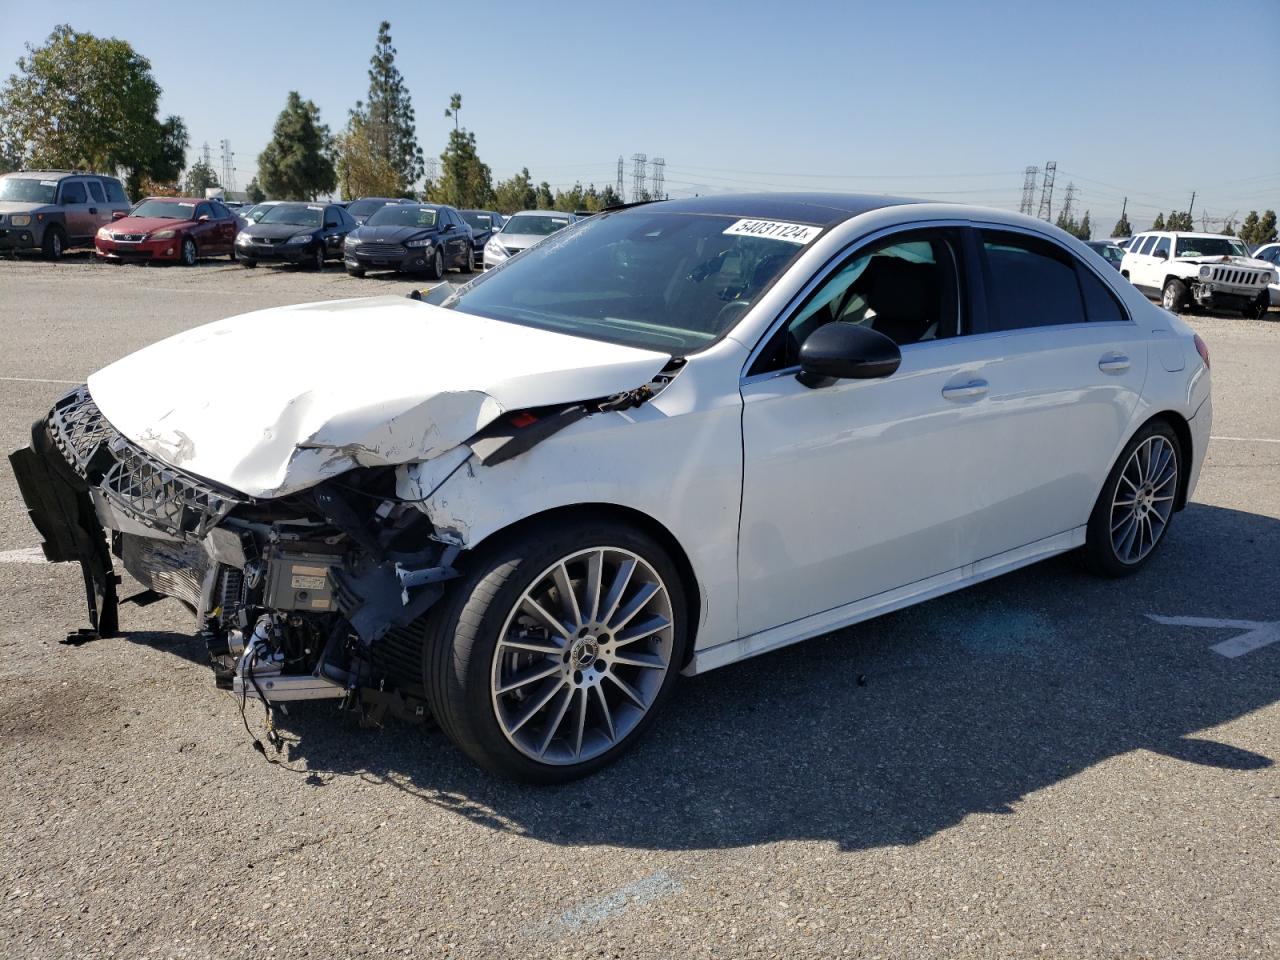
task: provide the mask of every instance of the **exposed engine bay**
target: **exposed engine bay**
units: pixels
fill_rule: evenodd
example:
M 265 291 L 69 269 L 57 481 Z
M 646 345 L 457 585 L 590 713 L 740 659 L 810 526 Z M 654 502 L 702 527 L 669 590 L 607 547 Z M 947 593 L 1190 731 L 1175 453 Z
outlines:
M 340 698 L 374 721 L 388 713 L 410 718 L 426 716 L 422 655 L 427 613 L 454 577 L 463 545 L 448 531 L 438 531 L 410 491 L 428 492 L 405 482 L 405 465 L 361 466 L 284 496 L 256 499 L 191 474 L 151 453 L 116 429 L 98 408 L 86 385 L 62 396 L 45 419 L 33 424 L 31 445 L 9 457 L 48 560 L 81 564 L 90 625 L 67 636 L 72 644 L 117 634 L 121 603 L 147 604 L 163 597 L 177 598 L 193 612 L 197 629 L 208 649 L 217 684 L 240 697 L 270 705 L 305 699 Z M 483 427 L 447 461 L 446 475 L 469 461 L 476 470 L 508 460 L 586 416 L 639 406 L 662 390 L 682 364 L 677 359 L 645 386 L 602 399 L 522 410 L 500 416 Z M 119 597 L 116 559 L 144 590 L 124 601 Z

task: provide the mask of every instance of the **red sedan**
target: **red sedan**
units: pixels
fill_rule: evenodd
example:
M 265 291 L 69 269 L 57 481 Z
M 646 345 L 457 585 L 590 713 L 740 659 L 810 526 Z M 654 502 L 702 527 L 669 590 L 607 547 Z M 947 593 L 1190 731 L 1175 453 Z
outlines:
M 168 260 L 192 267 L 200 257 L 227 255 L 234 259 L 234 245 L 240 222 L 225 205 L 214 199 L 152 197 L 139 202 L 132 211 L 98 230 L 94 243 L 99 257 L 114 260 Z

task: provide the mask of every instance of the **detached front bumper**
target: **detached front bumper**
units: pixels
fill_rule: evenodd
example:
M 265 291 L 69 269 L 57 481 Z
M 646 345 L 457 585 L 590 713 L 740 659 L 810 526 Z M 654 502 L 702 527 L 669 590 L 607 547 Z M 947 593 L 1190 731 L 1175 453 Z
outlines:
M 1191 289 L 1192 297 L 1199 306 L 1208 309 L 1243 311 L 1254 305 L 1262 296 L 1264 304 L 1270 296 L 1267 288 L 1227 288 L 1213 282 L 1193 281 Z

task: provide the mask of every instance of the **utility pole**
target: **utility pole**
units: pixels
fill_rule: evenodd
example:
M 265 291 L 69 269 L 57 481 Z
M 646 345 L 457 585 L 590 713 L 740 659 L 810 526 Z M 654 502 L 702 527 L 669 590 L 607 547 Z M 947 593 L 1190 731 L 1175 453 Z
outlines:
M 1037 214 L 1038 218 L 1047 221 L 1051 220 L 1051 209 L 1053 186 L 1056 173 L 1056 161 L 1049 161 L 1045 167 L 1043 176 L 1039 209 Z
M 1190 202 L 1188 210 L 1188 219 L 1190 219 L 1192 211 L 1194 207 L 1194 203 L 1196 195 L 1196 191 L 1193 191 Z
M 650 181 L 651 185 L 650 190 L 652 198 L 658 200 L 665 199 L 664 192 L 664 173 L 665 159 L 656 156 L 651 162 L 653 169 Z
M 1025 168 L 1021 202 L 1018 211 L 1023 214 L 1031 215 L 1034 207 L 1036 183 L 1039 169 L 1033 165 Z
M 1122 205 L 1122 209 L 1121 220 L 1126 219 L 1127 205 L 1127 196 L 1125 196 Z
M 625 202 L 624 189 L 624 159 L 622 155 L 619 155 L 617 162 L 616 182 L 615 191 L 620 203 Z
M 644 199 L 646 194 L 646 166 L 647 156 L 643 153 L 637 153 L 632 156 L 633 164 L 633 175 L 632 202 L 637 202 Z
M 221 139 L 220 144 L 222 170 L 221 185 L 228 196 L 236 191 L 234 158 L 229 139 Z

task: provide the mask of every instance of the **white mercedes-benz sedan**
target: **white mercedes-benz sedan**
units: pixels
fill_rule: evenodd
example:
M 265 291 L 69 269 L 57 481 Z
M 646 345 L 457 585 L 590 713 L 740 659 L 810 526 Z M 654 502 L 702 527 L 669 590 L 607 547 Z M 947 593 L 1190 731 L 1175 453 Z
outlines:
M 140 602 L 171 595 L 192 608 L 222 686 L 273 711 L 281 701 L 332 697 L 371 715 L 432 716 L 451 740 L 490 771 L 531 782 L 564 781 L 596 770 L 635 743 L 682 674 L 695 674 L 865 620 L 1070 550 L 1103 576 L 1132 574 L 1148 563 L 1193 490 L 1210 438 L 1209 351 L 1179 318 L 1152 304 L 1083 244 L 1044 222 L 999 211 L 870 196 L 766 194 L 663 201 L 609 211 L 580 221 L 432 304 L 411 295 L 273 308 L 192 329 L 111 364 L 59 400 L 11 461 L 49 560 L 81 562 L 91 622 L 82 639 L 117 631 L 116 559 L 143 586 Z

